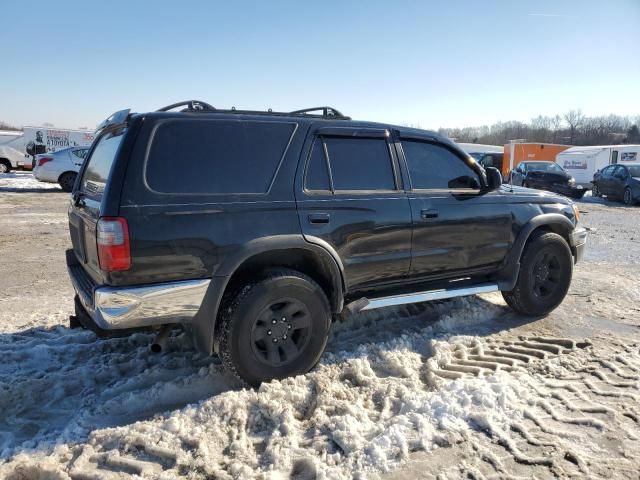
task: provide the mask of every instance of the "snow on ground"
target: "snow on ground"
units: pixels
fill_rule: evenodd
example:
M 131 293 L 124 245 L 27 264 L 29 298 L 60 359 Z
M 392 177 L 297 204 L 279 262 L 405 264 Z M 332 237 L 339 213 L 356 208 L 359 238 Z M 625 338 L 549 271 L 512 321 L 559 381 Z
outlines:
M 117 478 L 114 472 L 134 474 L 147 478 L 254 478 L 287 478 L 294 472 L 307 478 L 347 479 L 391 470 L 414 452 L 429 452 L 488 435 L 505 447 L 508 459 L 492 459 L 501 469 L 509 459 L 516 464 L 542 466 L 562 475 L 603 474 L 607 460 L 599 443 L 605 433 L 620 432 L 623 439 L 615 448 L 627 455 L 640 451 L 640 432 L 637 427 L 640 356 L 637 345 L 595 356 L 590 343 L 558 338 L 530 338 L 507 340 L 451 335 L 467 331 L 485 334 L 495 329 L 506 309 L 486 299 L 474 297 L 425 306 L 413 313 L 405 308 L 388 310 L 339 328 L 318 368 L 306 375 L 262 385 L 259 390 L 241 389 L 235 381 L 225 375 L 217 361 L 192 352 L 183 334 L 173 337 L 167 355 L 157 356 L 148 353 L 149 336 L 140 334 L 126 339 L 96 340 L 92 333 L 61 328 L 3 336 L 0 351 L 5 361 L 0 368 L 4 418 L 0 423 L 0 458 L 10 461 L 0 468 L 3 478 L 22 472 L 58 474 L 60 478 Z M 380 328 L 404 322 L 412 324 L 404 334 L 387 336 L 384 341 L 354 345 L 354 339 L 375 322 Z M 629 407 L 628 418 L 615 412 L 621 402 Z M 617 465 L 631 469 L 632 462 Z M 599 391 L 595 400 L 588 395 Z
M 53 190 L 62 191 L 60 186 L 56 183 L 41 182 L 35 179 L 31 171 L 14 171 L 12 172 L 0 174 L 0 192 L 8 192 L 25 191 L 36 192 L 44 190 Z
M 0 479 L 102 479 L 149 478 L 384 479 L 509 477 L 514 478 L 637 478 L 640 443 L 640 341 L 637 279 L 640 245 L 635 238 L 640 210 L 580 201 L 584 224 L 595 228 L 585 262 L 577 265 L 571 292 L 560 308 L 544 319 L 525 319 L 508 310 L 498 293 L 364 313 L 334 326 L 327 350 L 317 368 L 306 375 L 265 384 L 256 390 L 245 389 L 224 373 L 217 358 L 195 353 L 185 335 L 175 331 L 164 355 L 149 353 L 150 334 L 102 340 L 87 331 L 66 329 L 66 318 L 72 311 L 72 293 L 65 275 L 63 253 L 69 242 L 63 219 L 69 196 L 16 191 L 0 195 L 0 244 L 3 252 L 20 252 L 0 258 Z

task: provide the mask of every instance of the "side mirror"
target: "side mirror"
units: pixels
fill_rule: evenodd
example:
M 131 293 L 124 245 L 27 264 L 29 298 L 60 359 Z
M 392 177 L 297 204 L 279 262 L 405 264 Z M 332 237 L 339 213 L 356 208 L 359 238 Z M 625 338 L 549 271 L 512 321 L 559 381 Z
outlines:
M 477 179 L 471 176 L 463 175 L 453 179 L 448 182 L 448 188 L 453 189 L 461 189 L 465 188 L 474 189 L 480 189 L 480 185 Z
M 489 190 L 496 190 L 502 185 L 503 181 L 501 173 L 497 168 L 491 167 L 486 167 L 486 174 L 488 186 Z

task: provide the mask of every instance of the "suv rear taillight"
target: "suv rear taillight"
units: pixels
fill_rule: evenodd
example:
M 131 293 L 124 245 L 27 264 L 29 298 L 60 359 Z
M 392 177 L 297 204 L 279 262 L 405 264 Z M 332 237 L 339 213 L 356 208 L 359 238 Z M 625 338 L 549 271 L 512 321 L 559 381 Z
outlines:
M 37 166 L 40 167 L 47 163 L 54 160 L 50 157 L 41 157 L 43 158 L 39 158 L 38 161 Z
M 97 225 L 96 236 L 100 268 L 106 272 L 129 270 L 131 264 L 130 247 L 128 225 L 126 219 L 119 217 L 101 217 L 98 221 Z

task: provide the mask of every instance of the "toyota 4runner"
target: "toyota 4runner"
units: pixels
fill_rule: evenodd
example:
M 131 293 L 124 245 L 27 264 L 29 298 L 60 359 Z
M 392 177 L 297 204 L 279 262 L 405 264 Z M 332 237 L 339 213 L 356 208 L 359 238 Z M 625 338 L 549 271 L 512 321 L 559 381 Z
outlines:
M 579 211 L 567 197 L 503 184 L 498 169 L 484 168 L 449 140 L 429 131 L 377 123 L 354 121 L 329 106 L 292 112 L 219 110 L 202 101 L 187 101 L 145 114 L 118 112 L 102 123 L 73 189 L 68 217 L 73 249 L 67 252 L 68 269 L 76 294 L 76 314 L 71 323 L 108 335 L 183 324 L 199 351 L 218 354 L 227 368 L 248 384 L 305 373 L 317 363 L 325 347 L 332 319 L 364 310 L 501 290 L 508 305 L 524 315 L 544 315 L 559 306 L 568 291 L 574 262 L 580 259 L 586 242 L 587 230 L 577 227 Z

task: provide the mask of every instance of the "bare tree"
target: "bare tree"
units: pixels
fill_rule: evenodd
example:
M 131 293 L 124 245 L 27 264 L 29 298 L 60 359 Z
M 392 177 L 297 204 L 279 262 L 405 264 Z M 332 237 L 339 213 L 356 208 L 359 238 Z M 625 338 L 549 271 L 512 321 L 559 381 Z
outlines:
M 565 121 L 569 126 L 570 138 L 570 144 L 574 145 L 574 140 L 577 132 L 584 122 L 585 118 L 581 111 L 582 110 L 570 110 L 569 112 L 565 113 L 563 117 Z
M 632 141 L 635 130 L 630 130 L 633 126 L 640 127 L 640 116 L 634 116 L 628 117 L 616 115 L 609 115 L 593 117 L 587 117 L 578 110 L 567 113 L 563 116 L 557 115 L 551 117 L 545 116 L 539 116 L 531 119 L 529 123 L 515 121 L 501 122 L 488 126 L 457 128 L 439 128 L 440 133 L 454 139 L 458 142 L 503 145 L 512 139 L 525 138 L 529 141 L 534 142 L 568 143 L 578 145 L 607 145 Z M 639 143 L 640 139 L 633 141 Z

